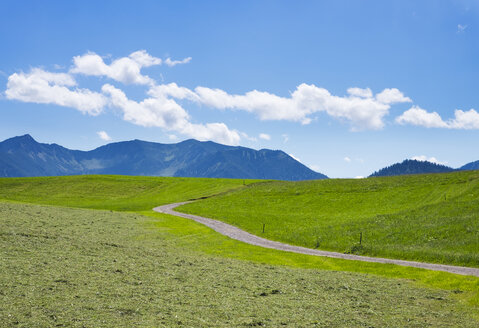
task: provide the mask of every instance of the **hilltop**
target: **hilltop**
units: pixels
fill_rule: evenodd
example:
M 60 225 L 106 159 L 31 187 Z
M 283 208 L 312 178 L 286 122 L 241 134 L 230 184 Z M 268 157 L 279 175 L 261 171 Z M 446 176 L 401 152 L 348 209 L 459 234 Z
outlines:
M 451 172 L 455 170 L 450 167 L 443 165 L 434 163 L 427 161 L 422 161 L 407 159 L 402 162 L 394 164 L 381 169 L 377 171 L 370 175 L 370 177 L 387 176 L 407 175 L 414 174 L 439 173 Z

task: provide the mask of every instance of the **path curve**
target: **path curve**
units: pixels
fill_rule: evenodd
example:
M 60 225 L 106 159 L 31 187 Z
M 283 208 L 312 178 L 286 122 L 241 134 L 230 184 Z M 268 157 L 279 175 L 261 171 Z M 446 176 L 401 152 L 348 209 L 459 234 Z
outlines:
M 262 247 L 267 248 L 291 252 L 309 255 L 319 256 L 351 260 L 388 264 L 392 264 L 438 271 L 443 271 L 463 275 L 469 275 L 479 277 L 479 269 L 477 268 L 455 266 L 420 262 L 363 256 L 327 251 L 312 249 L 283 243 L 266 239 L 249 233 L 236 227 L 220 221 L 199 216 L 174 211 L 175 208 L 193 201 L 187 201 L 185 202 L 176 203 L 155 207 L 153 210 L 157 212 L 176 216 L 193 220 L 209 227 L 221 234 L 246 243 Z

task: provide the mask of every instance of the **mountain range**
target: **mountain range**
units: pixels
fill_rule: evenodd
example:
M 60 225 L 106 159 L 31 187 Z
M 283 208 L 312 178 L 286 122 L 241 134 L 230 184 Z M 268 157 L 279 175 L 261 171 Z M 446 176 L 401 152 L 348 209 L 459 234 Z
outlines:
M 264 149 L 258 150 L 242 147 L 227 146 L 209 141 L 203 142 L 192 139 L 174 144 L 165 144 L 135 140 L 108 144 L 90 151 L 71 150 L 56 144 L 46 144 L 35 141 L 29 134 L 22 136 L 10 138 L 0 143 L 0 177 L 57 176 L 61 175 L 104 174 L 191 177 L 256 179 L 297 180 L 327 179 L 325 175 L 312 170 L 282 151 Z
M 266 149 L 256 150 L 244 147 L 223 145 L 209 141 L 203 142 L 191 139 L 174 144 L 165 144 L 136 140 L 112 143 L 102 146 L 90 151 L 71 150 L 56 144 L 38 143 L 29 134 L 0 141 L 0 177 L 19 177 L 94 174 L 105 174 L 159 176 L 194 177 L 251 179 L 302 180 L 327 179 L 326 175 L 313 171 L 281 150 L 272 150 Z M 374 172 L 369 177 L 448 172 L 459 170 L 479 170 L 479 160 L 464 165 L 456 169 L 444 165 L 423 161 L 406 159 L 402 162 L 391 165 Z

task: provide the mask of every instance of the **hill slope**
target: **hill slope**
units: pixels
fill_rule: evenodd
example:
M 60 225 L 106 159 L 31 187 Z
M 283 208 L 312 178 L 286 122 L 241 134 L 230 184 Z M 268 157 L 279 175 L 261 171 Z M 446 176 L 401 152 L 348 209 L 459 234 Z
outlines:
M 176 210 L 223 221 L 265 238 L 305 247 L 383 257 L 479 267 L 479 171 L 464 171 L 451 173 L 356 179 L 333 179 L 320 181 L 278 182 L 261 183 L 231 193 L 184 205 Z M 358 244 L 362 234 L 362 245 Z
M 464 165 L 457 170 L 479 170 L 479 160 L 477 161 L 471 162 Z
M 113 143 L 97 148 L 91 151 L 81 151 L 71 150 L 55 144 L 44 144 L 36 142 L 30 135 L 25 135 L 6 140 L 0 143 L 0 177 L 56 176 L 61 175 L 96 174 L 109 174 L 157 176 L 257 179 L 297 180 L 323 179 L 327 176 L 311 170 L 282 151 L 263 149 L 259 151 L 243 147 L 235 147 L 223 145 L 212 142 L 202 142 L 191 139 L 175 144 L 163 144 L 137 140 Z
M 412 160 L 408 159 L 401 163 L 397 163 L 379 170 L 370 175 L 370 177 L 389 176 L 406 175 L 415 174 L 438 173 L 442 173 L 451 172 L 455 170 L 450 167 L 425 161 Z

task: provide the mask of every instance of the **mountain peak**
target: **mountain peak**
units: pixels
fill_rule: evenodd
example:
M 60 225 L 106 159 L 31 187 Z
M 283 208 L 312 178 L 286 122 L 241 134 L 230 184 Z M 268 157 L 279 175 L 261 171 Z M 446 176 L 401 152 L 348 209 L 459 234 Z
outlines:
M 21 144 L 26 145 L 37 144 L 37 143 L 30 134 L 27 134 L 23 135 L 10 138 L 1 143 L 3 143 L 7 145 L 19 145 Z
M 29 134 L 24 134 L 26 135 L 17 136 L 10 139 L 13 140 L 17 140 L 28 141 L 32 141 L 36 142 L 34 138 Z

